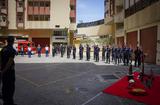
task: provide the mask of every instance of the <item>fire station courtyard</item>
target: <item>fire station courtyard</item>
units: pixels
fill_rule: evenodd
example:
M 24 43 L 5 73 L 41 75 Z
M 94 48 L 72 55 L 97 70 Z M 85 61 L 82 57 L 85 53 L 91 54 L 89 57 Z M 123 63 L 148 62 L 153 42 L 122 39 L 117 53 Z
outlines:
M 94 60 L 89 61 L 85 61 L 85 59 L 81 61 L 77 56 L 76 60 L 71 59 L 73 58 L 67 59 L 65 55 L 63 59 L 59 56 L 53 58 L 51 56 L 47 58 L 43 56 L 39 59 L 36 55 L 31 58 L 18 56 L 15 58 L 16 66 L 16 84 L 15 99 L 15 103 L 19 105 L 146 105 L 141 103 L 128 99 L 115 96 L 109 94 L 103 93 L 103 90 L 112 84 L 117 81 L 128 73 L 128 67 L 120 65 L 120 66 L 105 63 L 100 60 L 100 62 L 94 62 Z M 151 65 L 145 64 L 145 72 L 149 72 L 150 69 L 153 69 L 156 74 L 160 74 L 160 67 L 155 65 Z

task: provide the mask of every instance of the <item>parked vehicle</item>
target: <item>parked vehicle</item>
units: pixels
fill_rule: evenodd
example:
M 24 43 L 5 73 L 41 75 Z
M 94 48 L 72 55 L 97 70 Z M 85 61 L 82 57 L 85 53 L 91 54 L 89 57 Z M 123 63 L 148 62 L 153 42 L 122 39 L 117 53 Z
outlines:
M 17 50 L 19 54 L 21 50 L 21 47 L 23 47 L 24 54 L 27 54 L 28 50 L 28 46 L 30 46 L 32 51 L 31 53 L 34 54 L 36 53 L 36 50 L 35 43 L 30 41 L 18 41 L 18 45 Z

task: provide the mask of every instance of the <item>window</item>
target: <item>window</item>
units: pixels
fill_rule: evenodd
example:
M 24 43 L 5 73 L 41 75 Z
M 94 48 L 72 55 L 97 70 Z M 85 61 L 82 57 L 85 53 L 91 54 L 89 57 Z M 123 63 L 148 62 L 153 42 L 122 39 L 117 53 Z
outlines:
M 23 16 L 18 16 L 18 23 L 23 23 Z
M 48 1 L 45 2 L 45 7 L 50 7 L 50 2 Z
M 34 1 L 36 2 L 33 2 L 33 6 L 38 7 L 39 6 L 39 2 L 38 1 Z
M 46 21 L 50 20 L 50 15 L 45 15 L 45 21 Z
M 21 1 L 18 2 L 18 7 L 23 7 L 23 2 Z
M 40 3 L 40 7 L 44 7 L 44 1 L 41 1 Z
M 2 16 L 2 22 L 6 22 L 6 17 L 4 16 Z
M 36 21 L 40 20 L 39 19 L 38 15 L 34 15 L 34 20 Z
M 28 4 L 29 6 L 33 6 L 33 2 L 31 1 L 29 1 Z
M 75 6 L 71 5 L 70 8 L 71 6 L 71 10 L 75 10 Z
M 28 15 L 28 19 L 29 21 L 33 21 L 34 20 L 33 15 Z
M 40 15 L 39 17 L 40 21 L 43 21 L 44 19 L 44 15 Z

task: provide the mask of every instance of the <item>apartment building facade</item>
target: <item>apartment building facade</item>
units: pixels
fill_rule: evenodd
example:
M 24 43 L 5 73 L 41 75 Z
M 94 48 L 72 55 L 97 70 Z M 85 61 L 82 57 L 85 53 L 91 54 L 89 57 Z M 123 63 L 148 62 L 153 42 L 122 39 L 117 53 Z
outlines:
M 105 24 L 108 25 L 112 26 L 112 35 L 114 36 L 116 45 L 122 45 L 126 44 L 128 47 L 132 47 L 134 50 L 137 46 L 141 46 L 143 50 L 146 55 L 145 62 L 152 63 L 160 64 L 160 38 L 160 16 L 159 12 L 160 8 L 160 0 L 105 0 Z
M 125 37 L 124 28 L 124 8 L 123 10 L 124 5 L 123 0 L 105 0 L 104 4 L 105 6 L 105 15 L 104 13 L 105 19 L 105 24 L 108 25 L 112 28 L 112 34 L 111 34 L 113 37 L 115 41 L 115 44 L 121 46 L 124 44 L 124 35 Z
M 75 30 L 76 30 L 76 0 L 0 0 L 0 40 L 3 41 L 5 40 L 6 36 L 11 35 L 15 36 L 17 40 L 29 40 L 35 42 L 36 46 L 39 44 L 43 47 L 46 45 L 50 46 L 51 49 L 53 44 L 67 44 L 70 42 L 69 39 L 68 34 L 73 35 Z
M 136 46 L 141 46 L 143 50 L 145 55 L 146 55 L 145 62 L 157 64 L 160 64 L 160 12 L 159 14 L 160 6 L 160 0 L 124 0 L 124 2 L 125 8 L 124 6 L 125 11 L 124 28 L 125 32 L 126 42 L 127 44 L 131 44 L 133 48 L 136 48 Z

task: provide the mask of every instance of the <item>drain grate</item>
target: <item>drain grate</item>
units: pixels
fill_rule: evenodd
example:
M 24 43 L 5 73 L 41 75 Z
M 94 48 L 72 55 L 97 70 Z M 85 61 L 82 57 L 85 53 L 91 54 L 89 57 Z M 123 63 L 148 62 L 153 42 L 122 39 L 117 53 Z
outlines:
M 100 76 L 104 79 L 102 80 L 114 79 L 119 79 L 115 76 L 113 75 L 102 75 Z

